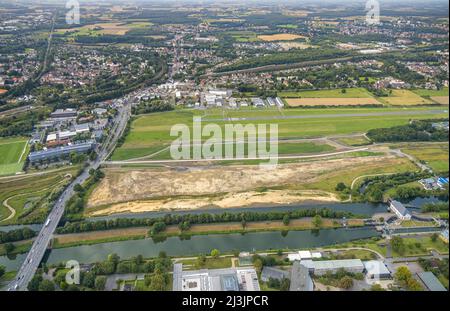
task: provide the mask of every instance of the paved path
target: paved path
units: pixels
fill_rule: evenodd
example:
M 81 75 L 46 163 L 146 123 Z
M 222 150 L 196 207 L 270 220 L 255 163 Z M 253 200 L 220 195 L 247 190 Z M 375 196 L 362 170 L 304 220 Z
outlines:
M 264 161 L 265 160 L 270 160 L 270 157 L 255 157 L 247 158 L 229 158 L 207 159 L 203 159 L 195 160 L 197 159 L 177 160 L 156 160 L 134 161 L 105 161 L 101 164 L 108 165 L 112 165 L 135 164 L 157 164 L 180 163 L 210 162 L 233 161 L 258 160 Z M 360 148 L 337 152 L 311 155 L 302 155 L 280 156 L 275 157 L 279 160 L 296 159 L 302 159 L 319 158 L 332 156 L 339 155 L 361 151 L 366 151 L 370 148 L 364 147 L 365 148 Z

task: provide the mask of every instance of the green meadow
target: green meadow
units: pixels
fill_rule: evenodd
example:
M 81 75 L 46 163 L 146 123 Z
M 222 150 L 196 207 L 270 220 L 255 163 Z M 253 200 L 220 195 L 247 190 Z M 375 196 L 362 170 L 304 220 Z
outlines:
M 415 113 L 428 110 L 423 108 L 404 108 L 400 109 L 388 108 L 364 109 L 289 109 L 281 111 L 273 110 L 266 112 L 262 109 L 260 115 L 256 117 L 253 111 L 247 109 L 241 112 L 237 110 L 223 111 L 216 109 L 205 117 L 205 111 L 189 110 L 177 110 L 169 112 L 155 113 L 138 117 L 132 122 L 131 130 L 122 146 L 116 150 L 112 156 L 112 160 L 123 160 L 146 156 L 156 152 L 170 145 L 178 136 L 170 136 L 171 127 L 176 124 L 184 124 L 191 128 L 194 116 L 201 116 L 209 121 L 203 121 L 203 125 L 210 123 L 218 124 L 223 130 L 224 124 L 267 124 L 277 124 L 279 138 L 312 138 L 333 135 L 357 133 L 364 133 L 371 129 L 389 127 L 406 124 L 412 119 L 444 118 L 448 117 L 448 113 L 432 114 L 413 114 Z M 397 115 L 371 116 L 341 116 L 346 114 L 394 112 L 401 111 L 405 114 Z M 286 116 L 305 116 L 301 119 L 279 119 L 281 113 Z M 251 120 L 230 120 L 229 114 L 234 118 L 243 118 L 252 117 Z M 408 111 L 413 112 L 408 115 Z
M 26 138 L 0 138 L 0 175 L 9 175 L 14 174 L 21 171 L 29 151 L 28 143 Z

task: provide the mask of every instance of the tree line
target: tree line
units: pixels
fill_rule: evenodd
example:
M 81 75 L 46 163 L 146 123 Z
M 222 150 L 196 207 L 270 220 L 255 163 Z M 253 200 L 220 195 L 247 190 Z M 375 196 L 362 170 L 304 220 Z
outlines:
M 449 140 L 449 134 L 446 130 L 433 127 L 433 123 L 448 121 L 448 119 L 440 119 L 436 120 L 419 120 L 410 122 L 408 125 L 397 126 L 389 128 L 372 129 L 368 131 L 367 135 L 372 141 L 379 142 L 400 142 L 423 141 L 439 141 L 444 142 Z
M 184 223 L 191 224 L 219 223 L 236 222 L 240 222 L 244 221 L 249 222 L 261 221 L 282 220 L 288 215 L 290 219 L 297 219 L 307 217 L 314 217 L 318 215 L 324 218 L 353 218 L 362 217 L 346 211 L 337 211 L 327 208 L 320 209 L 305 209 L 293 211 L 279 212 L 255 212 L 233 213 L 226 212 L 219 214 L 206 214 L 208 213 L 178 215 L 168 214 L 163 217 L 155 218 L 120 218 L 108 220 L 90 221 L 82 221 L 70 223 L 68 222 L 62 227 L 57 228 L 57 234 L 63 234 L 106 230 L 131 227 L 141 227 L 146 226 L 150 227 L 156 224 L 163 224 L 164 226 L 175 225 L 179 225 Z

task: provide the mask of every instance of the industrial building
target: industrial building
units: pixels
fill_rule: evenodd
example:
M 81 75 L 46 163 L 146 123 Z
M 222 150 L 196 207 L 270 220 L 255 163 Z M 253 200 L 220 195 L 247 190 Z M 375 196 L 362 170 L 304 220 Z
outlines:
M 314 284 L 310 275 L 309 270 L 309 269 L 297 261 L 295 261 L 292 267 L 290 278 L 291 280 L 290 287 L 290 291 L 313 291 L 314 289 Z
M 411 218 L 411 214 L 407 208 L 400 202 L 395 200 L 391 200 L 390 203 L 390 207 L 391 211 L 395 213 L 397 217 L 401 220 L 410 220 Z
M 447 291 L 446 289 L 440 282 L 432 272 L 419 272 L 421 273 L 417 273 L 417 275 L 420 280 L 426 288 L 430 291 Z
M 290 262 L 297 261 L 311 259 L 316 258 L 314 259 L 318 259 L 322 257 L 322 254 L 319 252 L 301 251 L 296 252 L 298 253 L 294 253 L 288 254 L 288 258 Z
M 265 266 L 262 271 L 261 274 L 261 279 L 263 282 L 267 282 L 271 279 L 279 280 L 280 281 L 287 278 L 290 278 L 290 273 L 287 271 L 271 267 Z
M 246 268 L 239 268 L 217 269 L 211 270 L 205 269 L 194 271 L 183 271 L 183 267 L 182 264 L 174 264 L 173 275 L 173 291 L 260 291 L 260 289 L 257 274 L 254 268 L 250 267 Z
M 66 109 L 57 109 L 55 112 L 51 113 L 51 118 L 56 119 L 75 118 L 77 117 L 77 110 L 75 109 L 70 108 Z
M 363 262 L 366 275 L 368 279 L 390 279 L 391 277 L 391 273 L 387 267 L 382 261 L 376 260 L 369 260 L 371 261 L 367 261 Z
M 342 260 L 335 260 L 321 261 L 303 260 L 299 262 L 310 270 L 308 271 L 316 275 L 323 275 L 327 273 L 335 273 L 342 269 L 348 272 L 353 273 L 363 273 L 364 269 L 364 265 L 360 259 L 346 259 Z
M 54 148 L 29 153 L 29 159 L 31 163 L 33 163 L 41 160 L 54 159 L 62 157 L 60 156 L 68 155 L 73 152 L 78 153 L 86 153 L 92 150 L 95 145 L 95 141 L 90 140 L 85 142 L 71 145 Z

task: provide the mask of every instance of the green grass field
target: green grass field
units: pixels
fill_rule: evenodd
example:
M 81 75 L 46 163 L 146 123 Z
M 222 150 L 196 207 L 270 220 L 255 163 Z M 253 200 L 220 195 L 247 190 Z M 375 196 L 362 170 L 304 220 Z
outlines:
M 450 88 L 446 87 L 440 90 L 435 90 L 419 89 L 413 90 L 414 93 L 418 95 L 423 97 L 440 96 L 449 96 L 449 89 Z
M 392 90 L 392 94 L 387 97 L 379 97 L 378 100 L 386 104 L 394 106 L 407 106 L 424 105 L 428 105 L 433 103 L 429 100 L 420 96 L 413 92 L 408 90 Z
M 278 145 L 278 155 L 290 155 L 305 154 L 318 153 L 331 152 L 335 150 L 335 148 L 329 145 L 325 144 L 318 144 L 310 142 L 294 143 L 286 143 L 280 142 Z M 163 160 L 172 159 L 169 148 L 161 152 L 150 158 L 152 159 L 157 160 Z M 247 157 L 248 155 L 248 146 L 244 143 L 244 156 Z M 237 144 L 233 144 L 234 155 L 236 155 Z M 222 144 L 222 156 L 225 157 L 225 149 Z M 192 147 L 191 145 L 190 151 L 191 155 L 193 154 Z
M 443 143 L 444 144 L 412 144 L 406 148 L 402 149 L 402 151 L 413 156 L 419 160 L 424 162 L 432 168 L 436 172 L 445 172 L 449 170 L 449 146 L 447 142 L 447 144 Z
M 313 91 L 287 92 L 282 92 L 278 93 L 278 97 L 289 98 L 369 98 L 374 96 L 364 88 L 347 88 L 344 93 L 342 89 L 321 90 Z
M 283 111 L 284 116 L 306 116 L 302 119 L 275 119 L 280 116 L 279 110 L 260 111 L 255 120 L 229 121 L 228 113 L 234 118 L 254 117 L 254 111 L 246 109 L 241 112 L 239 110 L 225 111 L 213 110 L 206 118 L 204 111 L 182 110 L 151 114 L 138 117 L 131 125 L 131 130 L 123 145 L 114 152 L 112 160 L 123 160 L 150 155 L 170 145 L 178 136 L 170 136 L 171 127 L 176 124 L 184 124 L 191 128 L 194 116 L 202 116 L 210 121 L 204 121 L 202 124 L 215 123 L 223 128 L 225 124 L 278 124 L 278 132 L 279 138 L 303 138 L 320 137 L 331 135 L 357 133 L 364 133 L 371 129 L 407 124 L 410 119 L 420 119 L 449 117 L 447 113 L 438 114 L 418 115 L 411 114 L 376 116 L 337 116 L 342 114 L 375 113 L 390 111 L 414 112 L 427 110 L 422 108 L 409 109 L 377 108 L 353 108 L 351 109 L 288 109 Z
M 14 174 L 21 171 L 24 163 L 28 154 L 28 144 L 26 138 L 0 138 L 0 175 L 9 175 Z
M 64 177 L 68 174 L 74 175 L 79 167 L 72 167 L 56 171 L 50 172 L 48 174 L 32 176 L 25 176 L 18 178 L 4 180 L 0 180 L 0 225 L 16 224 L 23 213 L 28 213 L 32 207 L 33 203 L 44 203 L 44 201 L 39 201 L 46 198 L 56 189 L 69 179 Z M 10 220 L 4 221 L 11 214 L 5 205 L 6 199 L 9 206 L 11 206 L 16 212 L 14 217 Z M 38 215 L 42 212 L 46 212 L 39 206 L 25 217 L 33 217 Z

